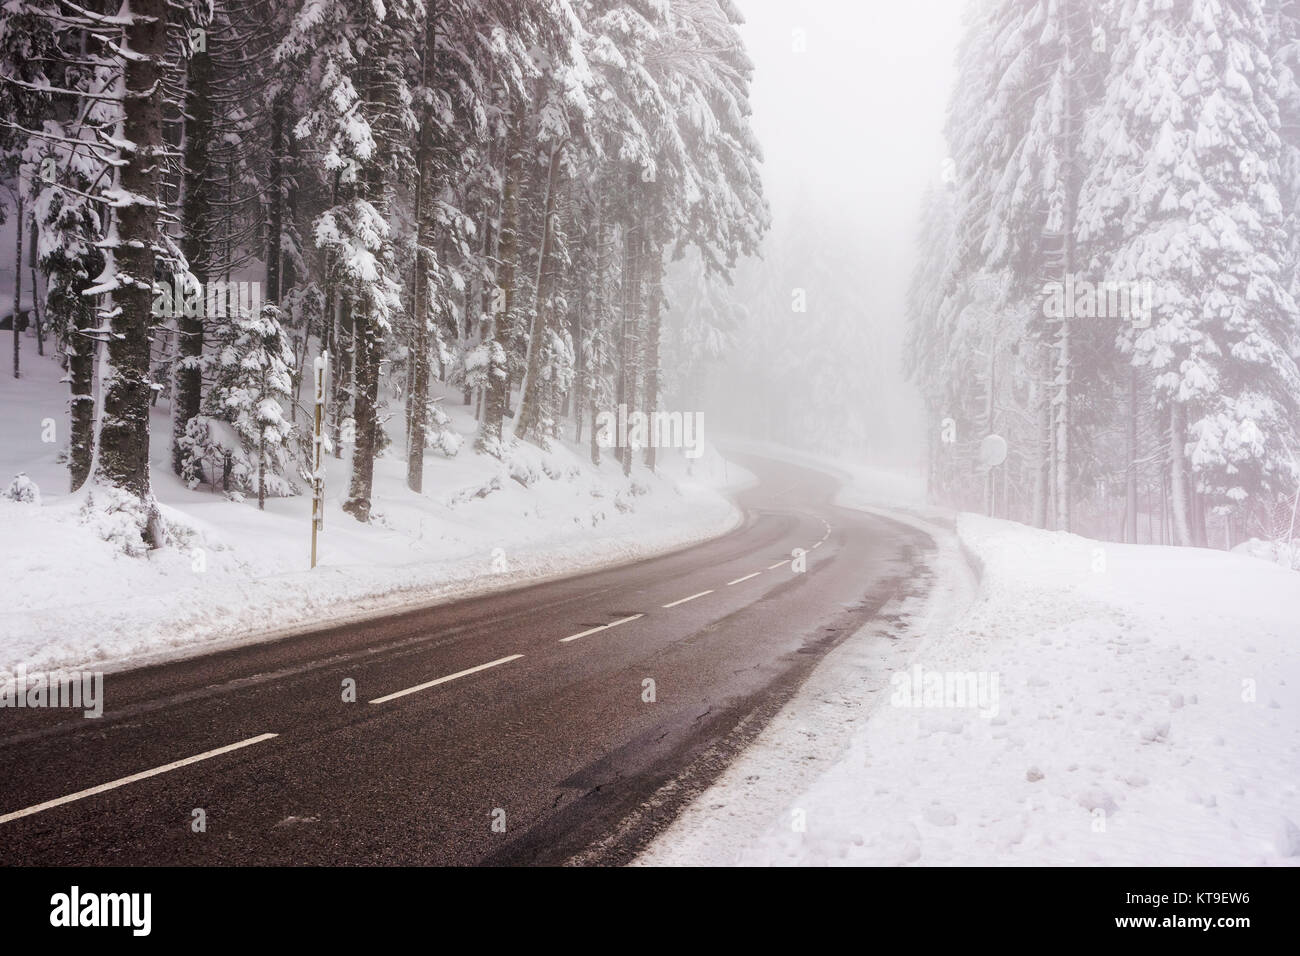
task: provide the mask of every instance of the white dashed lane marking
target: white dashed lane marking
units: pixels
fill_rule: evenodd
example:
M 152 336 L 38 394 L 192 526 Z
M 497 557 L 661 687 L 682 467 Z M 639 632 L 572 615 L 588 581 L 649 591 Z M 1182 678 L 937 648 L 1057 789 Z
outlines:
M 560 640 L 561 643 L 570 642 L 589 635 L 612 628 L 625 623 L 636 620 L 645 615 L 639 613 L 615 621 L 608 624 L 592 628 L 587 630 L 567 637 Z
M 754 572 L 754 573 L 741 577 L 727 583 L 727 586 L 731 586 L 751 579 L 764 572 Z
M 703 596 L 713 593 L 713 590 L 706 590 L 682 599 L 661 606 L 666 609 L 675 607 Z
M 31 815 L 155 776 L 261 742 L 278 736 L 274 733 L 266 733 L 161 766 L 134 774 L 65 796 L 0 816 L 0 824 Z
M 380 704 L 442 684 L 472 674 L 522 658 L 523 654 L 515 654 L 473 667 L 381 697 L 371 700 L 370 704 Z

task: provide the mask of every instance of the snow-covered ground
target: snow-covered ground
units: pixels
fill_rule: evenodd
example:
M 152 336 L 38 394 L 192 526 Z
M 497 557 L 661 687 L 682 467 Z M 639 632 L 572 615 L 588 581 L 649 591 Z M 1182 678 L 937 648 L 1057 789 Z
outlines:
M 902 605 L 898 625 L 870 625 L 834 651 L 753 745 L 640 858 L 645 864 L 1208 865 L 1300 865 L 1300 574 L 1249 556 L 1201 550 L 1107 544 L 963 514 L 954 534 L 931 524 L 938 546 L 933 593 Z
M 262 513 L 254 501 L 232 502 L 203 488 L 188 490 L 168 469 L 170 423 L 164 402 L 152 418 L 153 485 L 168 520 L 183 531 L 180 546 L 129 558 L 79 519 L 84 494 L 68 495 L 66 467 L 57 459 L 67 440 L 61 430 L 44 443 L 44 420 L 66 429 L 66 387 L 53 357 L 37 358 L 32 335 L 23 340 L 23 380 L 0 375 L 0 404 L 5 410 L 0 438 L 0 491 L 21 471 L 40 487 L 40 505 L 0 499 L 0 580 L 6 581 L 0 607 L 0 669 L 111 668 L 194 653 L 407 606 L 419 605 L 642 557 L 725 532 L 739 522 L 739 513 L 721 489 L 743 485 L 751 476 L 710 452 L 689 464 L 680 451 L 664 452 L 659 476 L 638 467 L 627 480 L 607 453 L 600 469 L 591 466 L 586 448 L 560 444 L 548 453 L 521 442 L 507 464 L 472 452 L 473 416 L 453 392 L 443 403 L 465 443 L 453 459 L 432 451 L 426 457 L 425 492 L 417 496 L 405 487 L 405 462 L 391 454 L 375 462 L 374 522 L 364 527 L 340 509 L 350 478 L 348 458 L 328 461 L 326 485 L 329 502 L 316 570 L 309 570 L 310 496 L 270 499 Z

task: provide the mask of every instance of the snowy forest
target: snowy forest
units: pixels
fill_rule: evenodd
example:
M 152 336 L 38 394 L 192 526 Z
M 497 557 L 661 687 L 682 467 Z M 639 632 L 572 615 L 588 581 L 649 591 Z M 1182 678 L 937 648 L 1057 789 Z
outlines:
M 949 157 L 926 198 L 917 265 L 908 300 L 908 366 L 923 392 L 930 423 L 929 484 L 935 497 L 961 507 L 1108 540 L 1230 548 L 1251 538 L 1282 542 L 1294 533 L 1300 468 L 1300 311 L 1300 6 L 1248 0 L 1018 0 L 972 4 L 968 11 L 945 128 Z M 990 452 L 987 435 L 1006 439 Z
M 692 374 L 693 344 L 720 335 L 668 309 L 664 290 L 673 272 L 689 274 L 702 290 L 724 285 L 738 259 L 755 252 L 768 223 L 748 102 L 751 66 L 736 31 L 742 17 L 729 0 L 300 0 L 138 0 L 132 3 L 16 0 L 0 20 L 0 145 L 13 241 L 13 375 L 20 378 L 32 356 L 55 352 L 66 374 L 68 484 L 102 490 L 99 500 L 135 524 L 142 546 L 159 546 L 168 534 L 150 495 L 150 408 L 170 408 L 169 466 L 182 481 L 258 500 L 308 491 L 313 478 L 312 411 L 316 356 L 328 357 L 323 453 L 351 459 L 344 510 L 363 522 L 370 517 L 374 460 L 385 453 L 404 457 L 408 488 L 421 492 L 425 454 L 506 456 L 517 440 L 545 447 L 556 436 L 587 443 L 599 462 L 594 416 L 616 406 L 652 409 Z M 472 448 L 462 451 L 431 381 L 451 388 L 478 420 Z M 653 470 L 656 448 L 613 448 L 628 473 L 635 457 Z M 660 341 L 675 343 L 680 360 L 665 377 Z
M 615 410 L 703 409 L 728 432 L 924 472 L 931 502 L 1109 540 L 1231 548 L 1245 541 L 1289 541 L 1300 505 L 1300 222 L 1300 6 L 1254 0 L 974 0 L 966 5 L 947 115 L 919 118 L 942 128 L 946 152 L 920 202 L 920 234 L 902 269 L 872 261 L 907 243 L 804 169 L 778 171 L 777 230 L 752 109 L 753 64 L 744 39 L 746 9 L 732 0 L 340 0 L 114 3 L 15 0 L 0 19 L 0 166 L 5 332 L 12 334 L 15 379 L 48 354 L 58 361 L 67 410 L 55 428 L 68 483 L 47 493 L 96 492 L 134 552 L 166 542 L 152 488 L 162 467 L 183 486 L 256 502 L 311 494 L 325 458 L 340 462 L 329 492 L 350 516 L 371 520 L 376 459 L 400 462 L 408 490 L 423 494 L 428 460 L 485 456 L 514 471 L 519 447 L 567 444 L 595 464 L 614 456 L 626 477 L 661 466 L 654 442 L 601 443 L 598 418 Z M 795 63 L 806 31 L 759 3 L 771 46 Z M 879 288 L 889 270 L 912 278 L 897 304 Z M 319 358 L 323 441 L 312 443 Z M 8 491 L 16 500 L 40 494 L 23 473 Z M 776 143 L 789 158 L 807 128 Z M 793 127 L 789 106 L 767 131 Z M 889 174 L 860 176 L 888 192 Z
M 0 821 L 10 865 L 168 867 L 154 911 L 191 929 L 183 867 L 309 866 L 782 866 L 1285 867 L 1300 856 L 1300 0 L 0 0 L 0 754 Z M 1177 913 L 1094 879 L 1074 899 L 1078 926 Z M 253 895 L 279 913 L 366 890 L 330 877 Z M 41 889 L 22 871 L 14 916 L 57 928 L 61 894 L 102 878 Z M 1196 897 L 1192 928 L 1248 917 Z M 389 894 L 375 910 L 395 927 L 408 909 Z M 251 898 L 240 876 L 222 913 Z M 986 906 L 1006 910 L 1000 878 Z

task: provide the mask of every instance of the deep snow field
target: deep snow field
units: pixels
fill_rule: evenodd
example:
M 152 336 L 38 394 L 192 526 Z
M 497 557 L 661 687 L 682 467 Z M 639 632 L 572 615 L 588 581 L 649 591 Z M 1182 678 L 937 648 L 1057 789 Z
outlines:
M 952 518 L 924 512 L 918 521 L 936 538 L 935 586 L 927 598 L 908 598 L 894 608 L 899 620 L 873 623 L 834 650 L 751 747 L 639 859 L 644 864 L 851 865 L 1298 865 L 1300 856 L 1300 574 L 1255 557 L 1213 551 L 1109 544 L 971 515 Z M 865 508 L 879 495 L 859 482 L 844 489 L 842 503 Z

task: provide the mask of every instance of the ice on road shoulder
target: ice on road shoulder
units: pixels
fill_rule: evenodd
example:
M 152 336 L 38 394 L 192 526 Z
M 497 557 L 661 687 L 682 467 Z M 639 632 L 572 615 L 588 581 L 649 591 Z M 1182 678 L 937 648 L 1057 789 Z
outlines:
M 832 655 L 752 748 L 641 857 L 648 863 L 1015 865 L 1296 865 L 1300 853 L 1300 574 L 1252 557 L 1204 550 L 1110 544 L 965 514 L 956 522 L 959 540 L 984 570 L 970 609 L 940 627 L 933 606 L 911 609 L 906 653 L 868 628 Z M 801 766 L 815 769 L 794 787 Z

